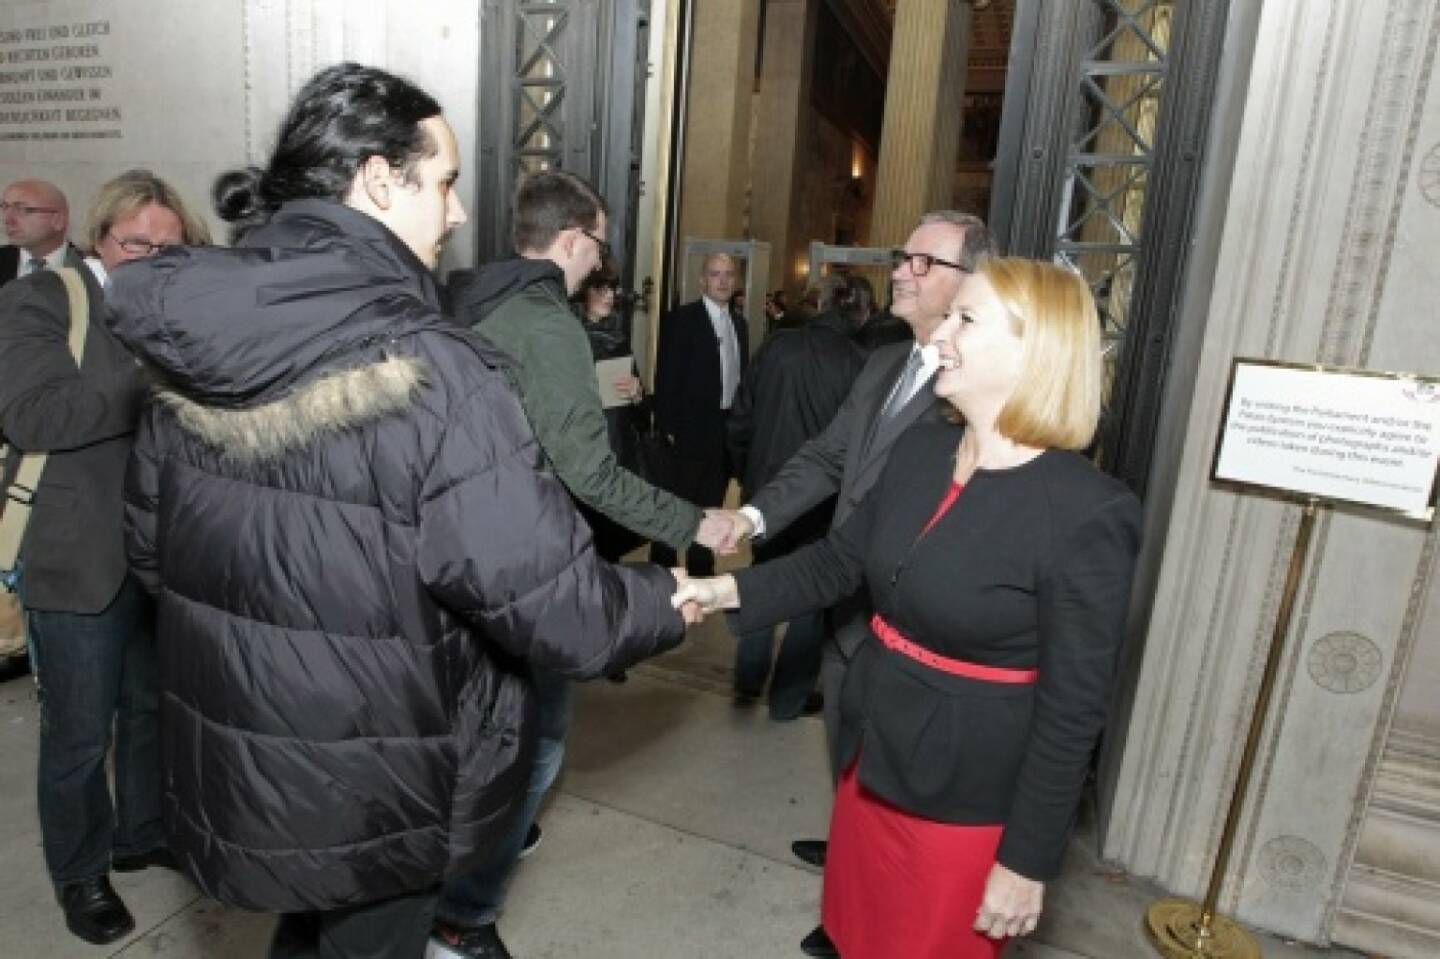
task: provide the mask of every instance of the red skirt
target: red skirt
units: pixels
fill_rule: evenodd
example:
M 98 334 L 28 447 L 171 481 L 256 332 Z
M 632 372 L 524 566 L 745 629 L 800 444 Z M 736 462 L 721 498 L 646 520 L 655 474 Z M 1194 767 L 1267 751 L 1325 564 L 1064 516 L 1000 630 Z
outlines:
M 1004 827 L 1000 825 L 955 825 L 919 818 L 893 806 L 861 786 L 853 763 L 840 780 L 831 820 L 822 905 L 822 925 L 845 959 L 998 959 L 1006 940 L 994 940 L 972 929 Z

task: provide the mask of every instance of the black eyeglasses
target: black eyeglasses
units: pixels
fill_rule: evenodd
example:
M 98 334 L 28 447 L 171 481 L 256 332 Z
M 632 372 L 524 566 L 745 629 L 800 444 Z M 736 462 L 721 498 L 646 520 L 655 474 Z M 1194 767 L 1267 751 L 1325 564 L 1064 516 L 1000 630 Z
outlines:
M 914 277 L 922 277 L 928 274 L 933 266 L 938 265 L 954 269 L 963 273 L 973 273 L 970 268 L 962 264 L 944 259 L 925 253 L 913 253 L 900 249 L 896 249 L 891 252 L 892 269 L 897 270 L 907 262 Z
M 13 211 L 19 215 L 25 216 L 37 213 L 43 213 L 52 214 L 58 212 L 57 208 L 50 208 L 34 206 L 18 202 L 7 202 L 0 202 L 0 216 Z
M 599 255 L 602 260 L 609 258 L 611 251 L 611 247 L 609 243 L 603 239 L 593 234 L 583 227 L 576 227 L 582 234 L 596 243 L 598 247 Z
M 138 256 L 149 256 L 165 248 L 169 244 L 154 243 L 146 239 L 137 237 L 127 238 L 121 238 L 110 232 L 108 236 L 127 253 Z

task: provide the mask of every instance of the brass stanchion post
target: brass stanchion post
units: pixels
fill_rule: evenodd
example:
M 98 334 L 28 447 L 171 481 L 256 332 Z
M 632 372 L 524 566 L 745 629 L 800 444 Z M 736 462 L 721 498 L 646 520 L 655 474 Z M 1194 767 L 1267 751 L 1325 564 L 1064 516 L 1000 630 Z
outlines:
M 1203 904 L 1176 897 L 1153 902 L 1146 914 L 1146 929 L 1152 943 L 1166 959 L 1262 959 L 1258 943 L 1241 925 L 1217 912 L 1217 903 L 1237 831 L 1275 683 L 1319 502 L 1312 496 L 1306 500 L 1291 559 L 1266 662 L 1225 823 Z

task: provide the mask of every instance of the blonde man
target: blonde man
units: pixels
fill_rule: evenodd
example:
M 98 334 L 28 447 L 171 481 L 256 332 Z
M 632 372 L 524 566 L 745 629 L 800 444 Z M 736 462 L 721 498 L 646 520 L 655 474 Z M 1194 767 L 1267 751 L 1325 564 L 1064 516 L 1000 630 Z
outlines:
M 109 883 L 108 873 L 174 865 L 164 844 L 160 818 L 155 653 L 146 595 L 128 571 L 122 533 L 122 483 L 146 387 L 138 364 L 103 325 L 104 293 L 94 274 L 80 269 L 89 299 L 89 323 L 82 362 L 77 366 L 67 344 L 70 314 L 65 286 L 52 270 L 40 270 L 0 289 L 0 433 L 19 451 L 48 453 L 19 557 L 19 585 L 42 699 L 38 799 L 45 859 L 70 931 L 87 942 L 106 945 L 131 932 L 135 921 Z M 170 186 L 146 171 L 132 170 L 103 185 L 89 213 L 88 237 L 105 271 L 170 245 L 207 243 L 208 233 Z M 114 800 L 105 770 L 114 728 Z M 11 458 L 2 484 L 9 490 L 17 463 Z

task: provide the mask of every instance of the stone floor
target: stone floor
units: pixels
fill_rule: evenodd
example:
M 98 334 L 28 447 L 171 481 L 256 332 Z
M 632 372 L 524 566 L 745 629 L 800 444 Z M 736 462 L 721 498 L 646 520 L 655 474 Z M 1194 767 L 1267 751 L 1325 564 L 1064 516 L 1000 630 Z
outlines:
M 720 621 L 699 627 L 681 649 L 634 671 L 628 684 L 592 683 L 581 689 L 565 773 L 543 817 L 544 842 L 518 873 L 500 930 L 521 959 L 627 959 L 799 957 L 798 940 L 815 924 L 820 876 L 793 859 L 787 849 L 792 838 L 824 835 L 829 805 L 821 723 L 812 718 L 777 725 L 760 710 L 736 710 L 726 694 L 732 643 Z M 265 956 L 272 922 L 268 917 L 228 909 L 202 897 L 180 876 L 160 870 L 114 877 L 114 883 L 138 918 L 132 938 L 107 948 L 91 947 L 68 935 L 44 874 L 35 810 L 36 705 L 28 678 L 0 684 L 0 749 L 7 771 L 0 783 L 0 862 L 0 959 L 118 956 L 176 959 L 239 959 Z M 1120 959 L 1153 956 L 1141 932 L 1142 911 L 1161 892 L 1095 862 L 1088 834 L 1073 843 L 1066 875 L 1049 890 L 1046 915 L 1034 939 L 1013 944 L 1007 957 Z M 1355 957 L 1344 950 L 1315 950 L 1264 938 L 1266 957 Z

